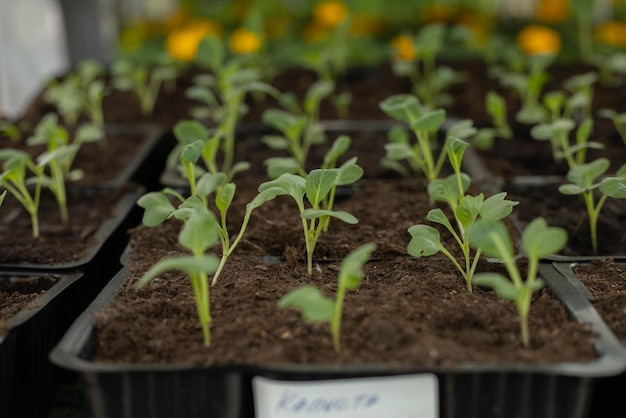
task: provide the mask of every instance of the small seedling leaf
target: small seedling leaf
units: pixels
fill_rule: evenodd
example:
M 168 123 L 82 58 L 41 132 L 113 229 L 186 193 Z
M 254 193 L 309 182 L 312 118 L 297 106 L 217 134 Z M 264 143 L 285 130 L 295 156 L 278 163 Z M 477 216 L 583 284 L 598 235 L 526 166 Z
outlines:
M 326 198 L 335 183 L 339 173 L 339 169 L 315 169 L 310 172 L 306 178 L 305 191 L 307 198 L 313 207 L 317 208 L 324 198 Z
M 160 192 L 150 192 L 142 196 L 137 200 L 137 204 L 145 210 L 143 215 L 142 222 L 146 226 L 150 227 L 158 225 L 165 221 L 175 210 L 174 206 L 170 202 L 166 195 Z
M 480 219 L 467 229 L 467 236 L 471 244 L 475 247 L 479 249 L 488 256 L 495 257 L 501 259 L 508 259 L 512 257 L 513 249 L 509 234 L 504 224 L 498 221 L 484 219 Z
M 608 177 L 603 179 L 600 183 L 599 188 L 602 193 L 610 197 L 615 198 L 626 198 L 626 175 L 621 177 Z
M 563 249 L 567 243 L 567 233 L 563 228 L 553 227 L 549 227 L 543 218 L 537 218 L 532 221 L 524 230 L 522 234 L 522 247 L 527 254 L 529 258 L 537 260 L 556 253 Z
M 433 255 L 439 252 L 441 246 L 439 233 L 435 228 L 425 225 L 414 225 L 407 229 L 412 238 L 407 248 L 409 254 L 415 257 L 425 257 Z
M 316 287 L 309 285 L 305 285 L 289 292 L 289 293 L 282 297 L 278 303 L 278 307 L 282 309 L 287 308 L 294 308 L 300 311 L 303 318 L 308 322 L 316 323 L 319 322 L 327 322 L 332 318 L 334 309 L 334 301 L 330 298 L 324 296 Z
M 363 265 L 368 261 L 372 253 L 375 249 L 376 245 L 372 243 L 368 243 L 361 246 L 356 249 L 343 259 L 340 266 L 339 279 L 339 286 L 351 290 L 358 288 L 364 276 L 362 269 Z
M 139 279 L 135 285 L 137 287 L 141 287 L 154 278 L 168 271 L 176 270 L 184 272 L 189 275 L 197 275 L 201 273 L 211 274 L 215 272 L 219 264 L 219 259 L 214 255 L 208 254 L 198 257 L 186 256 L 167 258 L 161 259 L 156 263 Z
M 473 283 L 479 286 L 487 287 L 492 289 L 502 298 L 514 301 L 518 299 L 519 294 L 519 290 L 515 288 L 512 282 L 502 275 L 497 273 L 478 273 L 473 278 Z
M 221 213 L 227 213 L 228 209 L 230 206 L 234 198 L 236 190 L 236 185 L 233 183 L 228 183 L 218 190 L 216 197 L 216 206 Z
M 410 123 L 416 120 L 421 113 L 421 108 L 419 100 L 413 95 L 394 95 L 383 100 L 379 105 L 380 109 L 384 111 L 388 115 L 399 120 Z
M 203 252 L 208 248 L 217 243 L 219 239 L 217 222 L 213 215 L 204 207 L 199 207 L 192 211 L 189 217 L 185 222 L 179 234 L 178 240 L 181 245 L 193 252 Z
M 316 219 L 324 216 L 328 216 L 336 218 L 346 223 L 351 224 L 357 224 L 358 220 L 355 216 L 347 212 L 343 211 L 335 211 L 329 210 L 313 209 L 309 208 L 304 210 L 301 214 L 301 217 L 305 219 Z
M 446 116 L 445 110 L 441 109 L 432 110 L 425 113 L 418 117 L 411 125 L 412 129 L 416 131 L 423 132 L 436 132 L 440 128 L 444 121 Z
M 185 121 L 181 121 L 176 124 L 174 128 L 174 134 L 178 142 L 182 144 L 188 144 L 198 140 L 205 141 L 209 136 L 209 132 L 200 122 L 196 121 L 187 120 Z
M 509 215 L 512 211 L 514 206 L 518 205 L 519 201 L 506 200 L 505 198 L 507 194 L 506 192 L 502 192 L 485 199 L 480 209 L 480 215 L 482 219 L 488 219 L 496 221 L 503 219 Z

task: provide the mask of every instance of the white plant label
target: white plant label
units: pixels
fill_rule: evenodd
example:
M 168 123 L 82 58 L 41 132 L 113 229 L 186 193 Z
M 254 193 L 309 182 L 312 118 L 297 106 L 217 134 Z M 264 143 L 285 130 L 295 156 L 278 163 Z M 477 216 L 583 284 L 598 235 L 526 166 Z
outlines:
M 439 418 L 438 380 L 434 374 L 409 375 L 313 381 L 285 381 L 269 379 L 258 376 L 253 377 L 253 388 L 256 418 L 288 418 L 317 417 L 340 418 Z

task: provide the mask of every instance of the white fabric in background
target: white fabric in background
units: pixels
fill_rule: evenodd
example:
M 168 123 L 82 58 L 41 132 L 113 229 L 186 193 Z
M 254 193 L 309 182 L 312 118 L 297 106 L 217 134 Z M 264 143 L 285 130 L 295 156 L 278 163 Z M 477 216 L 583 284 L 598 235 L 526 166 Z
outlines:
M 20 116 L 25 108 L 42 88 L 44 81 L 67 70 L 68 62 L 62 13 L 56 0 L 0 0 L 0 118 L 14 119 Z

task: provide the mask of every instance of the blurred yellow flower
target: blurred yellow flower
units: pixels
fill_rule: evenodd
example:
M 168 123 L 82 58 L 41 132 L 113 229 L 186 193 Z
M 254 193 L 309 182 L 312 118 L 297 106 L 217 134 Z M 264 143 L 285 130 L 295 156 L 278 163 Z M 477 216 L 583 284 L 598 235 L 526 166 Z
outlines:
M 322 27 L 332 28 L 340 24 L 347 18 L 349 11 L 347 5 L 340 1 L 330 0 L 328 1 L 323 1 L 317 4 L 313 10 L 313 18 L 316 24 Z
M 165 41 L 165 46 L 166 50 L 171 57 L 183 61 L 189 61 L 195 58 L 200 41 L 207 36 L 219 36 L 221 33 L 221 27 L 216 23 L 209 20 L 197 20 L 190 22 L 184 26 L 169 33 Z
M 245 28 L 237 28 L 231 35 L 228 41 L 229 46 L 232 52 L 236 54 L 246 54 L 253 53 L 259 50 L 261 46 L 261 37 L 257 34 Z
M 389 42 L 394 49 L 394 59 L 401 61 L 414 61 L 417 56 L 415 48 L 413 41 L 410 36 L 404 35 L 398 35 Z
M 517 35 L 517 42 L 522 51 L 529 55 L 548 54 L 557 54 L 561 48 L 561 38 L 558 32 L 545 26 L 531 24 L 524 27 Z
M 597 39 L 605 44 L 615 47 L 626 47 L 626 22 L 620 21 L 607 21 L 597 27 L 595 31 L 595 35 Z
M 552 23 L 559 23 L 565 21 L 569 16 L 569 6 L 570 0 L 539 0 L 535 10 L 535 18 L 540 21 Z

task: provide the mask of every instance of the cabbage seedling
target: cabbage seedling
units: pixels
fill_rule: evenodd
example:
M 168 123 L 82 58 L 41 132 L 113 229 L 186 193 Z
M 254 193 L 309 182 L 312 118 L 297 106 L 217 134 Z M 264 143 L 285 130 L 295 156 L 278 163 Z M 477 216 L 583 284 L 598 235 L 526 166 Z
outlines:
M 513 133 L 507 118 L 507 110 L 506 103 L 503 97 L 494 91 L 488 91 L 485 98 L 485 108 L 487 113 L 491 117 L 494 127 L 492 128 L 483 128 L 479 129 L 473 139 L 473 143 L 477 148 L 484 149 L 492 149 L 496 137 L 507 139 L 513 139 Z
M 500 297 L 514 301 L 520 320 L 521 336 L 524 347 L 529 347 L 530 343 L 528 324 L 528 316 L 530 309 L 532 294 L 544 285 L 542 281 L 536 277 L 540 259 L 560 251 L 567 243 L 567 233 L 563 228 L 549 227 L 543 218 L 536 218 L 522 232 L 521 246 L 528 258 L 528 268 L 525 281 L 516 263 L 511 240 L 507 229 L 501 222 L 485 219 L 479 220 L 468 228 L 467 233 L 472 245 L 488 256 L 495 257 L 503 261 L 508 273 L 510 280 L 498 273 L 477 273 L 473 279 L 474 284 L 489 287 L 495 290 Z
M 161 259 L 150 268 L 139 280 L 135 286 L 141 287 L 154 278 L 170 270 L 179 270 L 185 272 L 190 278 L 195 297 L 197 312 L 202 329 L 204 340 L 204 344 L 208 347 L 211 343 L 210 325 L 211 323 L 208 275 L 216 271 L 220 260 L 214 255 L 205 252 L 219 240 L 218 226 L 215 219 L 206 207 L 201 203 L 177 212 L 177 217 L 183 220 L 184 224 L 178 236 L 178 241 L 181 246 L 192 253 L 188 256 L 170 257 Z
M 285 94 L 281 96 L 282 102 L 290 109 L 286 110 L 278 109 L 267 109 L 263 115 L 263 122 L 278 131 L 283 135 L 265 135 L 262 141 L 275 150 L 288 150 L 290 157 L 278 157 L 270 158 L 265 161 L 269 177 L 273 179 L 286 172 L 306 176 L 306 164 L 311 146 L 322 144 L 327 140 L 323 129 L 319 122 L 319 111 L 322 100 L 332 94 L 335 86 L 331 81 L 319 80 L 310 86 L 305 96 L 301 107 L 292 96 Z
M 610 165 L 610 161 L 605 158 L 600 158 L 591 162 L 571 168 L 567 175 L 567 179 L 572 183 L 560 185 L 559 190 L 560 192 L 567 195 L 581 195 L 584 200 L 588 216 L 592 243 L 592 247 L 594 254 L 598 254 L 597 224 L 602 208 L 606 201 L 609 197 L 622 199 L 626 198 L 626 164 L 621 167 L 613 177 L 606 177 L 599 181 L 596 180 L 605 174 Z M 597 202 L 594 193 L 597 188 L 602 193 Z
M 38 214 L 44 167 L 36 165 L 28 154 L 22 151 L 11 149 L 2 149 L 0 152 L 0 160 L 4 160 L 3 168 L 0 174 L 0 185 L 6 189 L 11 195 L 15 197 L 30 215 L 32 228 L 32 234 L 35 238 L 39 237 L 39 223 Z M 35 178 L 27 178 L 27 170 L 34 174 Z M 28 187 L 29 183 L 34 183 L 34 189 L 32 192 Z
M 470 184 L 470 177 L 460 171 L 463 155 L 469 144 L 455 137 L 448 137 L 446 142 L 447 154 L 454 170 L 453 174 L 444 179 L 433 180 L 428 187 L 428 194 L 433 200 L 446 202 L 450 208 L 456 222 L 456 230 L 441 208 L 431 209 L 427 215 L 428 220 L 444 226 L 450 233 L 461 250 L 464 258 L 463 267 L 450 251 L 441 243 L 439 231 L 431 226 L 418 224 L 410 227 L 408 231 L 412 238 L 407 248 L 408 253 L 415 257 L 431 256 L 441 251 L 454 265 L 466 281 L 468 291 L 472 293 L 472 279 L 481 254 L 480 249 L 476 251 L 472 259 L 470 246 L 472 242 L 467 235 L 467 230 L 479 219 L 500 220 L 512 213 L 512 207 L 519 203 L 505 199 L 506 192 L 499 193 L 486 199 L 482 193 L 476 196 L 465 194 Z
M 342 312 L 346 290 L 356 290 L 365 276 L 361 268 L 369 259 L 375 248 L 374 243 L 368 243 L 357 248 L 343 259 L 340 265 L 337 292 L 334 299 L 324 296 L 317 287 L 309 285 L 303 286 L 291 291 L 280 299 L 277 307 L 282 308 L 292 307 L 299 310 L 306 321 L 314 323 L 327 322 L 330 327 L 335 352 L 340 352 L 340 339 Z
M 546 140 L 551 142 L 553 157 L 555 161 L 565 160 L 570 169 L 579 165 L 583 164 L 586 158 L 587 150 L 592 148 L 599 149 L 605 147 L 601 143 L 589 140 L 593 125 L 592 119 L 585 119 L 575 130 L 576 142 L 574 145 L 570 144 L 569 134 L 575 127 L 575 123 L 572 119 L 566 118 L 559 118 L 551 122 L 539 124 L 533 127 L 530 132 L 532 137 L 537 140 Z
M 113 78 L 112 83 L 115 88 L 121 91 L 126 91 L 131 92 L 139 104 L 141 112 L 144 116 L 148 116 L 153 113 L 157 98 L 162 85 L 166 81 L 176 78 L 177 72 L 173 66 L 169 65 L 162 65 L 151 68 L 141 64 L 133 63 L 124 59 L 119 59 L 112 63 L 111 68 Z
M 219 212 L 219 218 L 210 212 L 215 221 L 218 235 L 222 250 L 222 256 L 213 274 L 212 285 L 217 283 L 219 276 L 229 257 L 233 252 L 243 237 L 248 225 L 253 211 L 268 201 L 275 198 L 280 190 L 271 188 L 261 192 L 246 205 L 246 211 L 237 236 L 232 242 L 227 227 L 227 214 L 235 194 L 236 188 L 235 183 L 226 183 L 226 175 L 222 173 L 214 174 L 206 173 L 197 181 L 197 187 L 193 187 L 194 193 L 186 199 L 180 194 L 172 189 L 166 188 L 159 192 L 149 192 L 138 199 L 138 205 L 145 209 L 142 221 L 145 226 L 155 226 L 174 216 L 179 217 L 179 213 L 186 213 L 190 208 L 200 205 L 206 208 L 208 204 L 208 196 L 215 192 L 215 205 Z M 174 197 L 180 202 L 177 209 L 170 202 L 168 196 Z
M 259 192 L 271 190 L 277 195 L 289 195 L 295 200 L 301 217 L 305 241 L 307 257 L 307 270 L 310 276 L 312 273 L 312 258 L 318 240 L 325 227 L 328 218 L 333 217 L 349 224 L 358 224 L 358 219 L 348 212 L 322 209 L 322 202 L 330 198 L 334 191 L 334 187 L 340 177 L 340 169 L 314 169 L 304 178 L 300 176 L 288 173 L 283 174 L 276 179 L 264 183 L 259 186 Z M 310 204 L 311 208 L 305 208 L 305 196 Z
M 382 101 L 379 106 L 385 113 L 394 118 L 408 124 L 415 135 L 417 142 L 411 145 L 408 133 L 402 128 L 393 129 L 390 133 L 389 142 L 385 145 L 386 157 L 382 160 L 382 164 L 405 175 L 410 174 L 399 162 L 405 160 L 409 163 L 411 174 L 423 173 L 429 181 L 436 179 L 439 175 L 446 158 L 446 151 L 445 146 L 437 158 L 433 154 L 433 150 L 436 146 L 436 135 L 447 117 L 444 109 L 430 110 L 421 104 L 418 98 L 412 95 L 394 95 Z M 476 131 L 470 120 L 462 120 L 452 125 L 448 130 L 448 135 L 453 135 L 462 139 L 474 135 Z
M 211 70 L 212 74 L 203 74 L 194 78 L 194 85 L 186 91 L 186 97 L 200 101 L 204 105 L 192 109 L 192 117 L 199 119 L 205 119 L 209 117 L 219 125 L 215 133 L 219 133 L 219 148 L 223 153 L 223 159 L 220 171 L 230 173 L 234 164 L 235 142 L 235 130 L 237 122 L 247 111 L 244 101 L 247 94 L 253 92 L 263 92 L 274 96 L 278 95 L 278 91 L 268 84 L 261 81 L 262 75 L 259 69 L 251 67 L 246 57 L 241 56 L 227 59 L 225 46 L 222 39 L 213 37 L 207 37 L 200 42 L 196 59 L 197 63 Z

